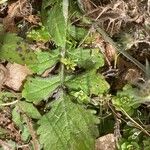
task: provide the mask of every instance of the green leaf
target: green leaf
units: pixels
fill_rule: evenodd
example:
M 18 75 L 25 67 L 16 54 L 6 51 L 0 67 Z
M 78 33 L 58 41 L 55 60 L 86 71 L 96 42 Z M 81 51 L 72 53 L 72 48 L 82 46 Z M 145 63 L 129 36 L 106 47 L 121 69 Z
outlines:
M 86 29 L 77 27 L 75 26 L 69 25 L 68 30 L 70 36 L 76 40 L 81 40 L 86 36 L 88 31 Z
M 24 113 L 27 113 L 25 114 L 34 119 L 39 119 L 41 116 L 37 109 L 36 110 L 36 106 L 35 108 L 32 103 L 30 103 L 23 101 L 19 101 L 18 106 L 19 104 L 19 106 L 22 110 Z
M 29 142 L 31 137 L 30 134 L 30 132 L 28 128 L 30 128 L 25 124 L 24 123 L 23 129 L 21 135 L 21 139 L 26 142 Z
M 57 45 L 63 47 L 65 47 L 66 43 L 66 31 L 67 25 L 64 17 L 63 10 L 62 2 L 60 3 L 56 3 L 52 8 L 47 10 L 43 10 L 44 15 L 45 14 L 43 17 L 47 20 L 43 22 L 46 22 L 45 25 L 47 28 L 52 38 L 56 44 Z M 45 16 L 46 14 L 47 18 L 45 18 Z
M 94 94 L 95 95 L 103 94 L 105 92 L 109 89 L 109 84 L 107 83 L 102 75 L 98 74 L 94 71 L 90 71 L 92 72 L 85 73 L 81 75 L 76 76 L 72 79 L 70 79 L 70 80 L 66 82 L 66 86 L 71 90 L 78 91 L 82 90 L 83 91 L 88 95 Z
M 13 93 L 4 91 L 1 91 L 0 94 L 0 104 L 6 102 L 15 100 L 17 96 Z
M 128 84 L 124 86 L 122 91 L 118 91 L 116 96 L 112 99 L 112 102 L 116 109 L 120 111 L 123 109 L 130 115 L 132 115 L 136 109 L 137 108 L 141 105 L 139 104 L 137 99 L 136 98 L 136 94 L 135 96 L 136 89 L 134 89 L 130 84 L 129 86 Z
M 33 78 L 29 78 L 25 84 L 24 87 L 22 94 L 23 97 L 26 98 L 26 101 L 37 103 L 41 101 L 42 99 L 46 99 L 52 95 L 54 91 L 60 84 L 60 77 L 58 76 L 51 76 L 53 77 L 45 78 L 38 78 L 40 77 Z
M 38 122 L 40 126 L 37 132 L 40 136 L 40 143 L 44 145 L 44 149 L 47 150 L 94 150 L 96 129 L 94 124 L 96 123 L 96 118 L 88 111 L 84 109 L 79 105 L 72 102 L 69 97 L 65 96 L 54 102 L 51 111 L 44 115 Z
M 37 58 L 37 62 L 33 64 L 29 65 L 30 69 L 33 69 L 31 70 L 35 73 L 41 74 L 47 69 L 52 67 L 58 62 L 59 58 L 59 54 L 58 50 L 55 50 L 48 53 L 49 52 L 36 52 Z
M 14 121 L 18 128 L 19 126 L 20 129 L 23 128 L 23 121 L 21 116 L 20 113 L 18 106 L 19 105 L 16 105 L 12 112 L 12 120 Z
M 49 41 L 50 39 L 50 35 L 46 28 L 43 26 L 42 26 L 38 29 L 33 29 L 29 32 L 27 32 L 27 39 L 28 37 L 30 41 L 31 40 L 39 42 L 44 42 L 45 43 Z
M 72 49 L 67 53 L 69 58 L 73 60 L 74 62 L 78 64 L 79 67 L 82 67 L 89 70 L 92 69 L 97 69 L 103 66 L 104 64 L 104 60 L 103 56 L 99 51 L 98 49 L 84 49 L 80 48 L 78 49 Z
M 1 127 L 0 128 L 0 137 L 2 138 L 6 138 L 7 133 L 8 133 L 7 129 L 5 129 Z M 2 148 L 2 150 L 3 150 L 3 149 Z
M 36 60 L 36 56 L 32 50 L 30 50 L 27 44 L 23 42 L 23 39 L 19 37 L 15 34 L 14 34 L 7 33 L 2 36 L 0 36 L 0 59 L 5 60 L 12 62 L 14 62 L 20 64 L 31 64 L 35 63 L 37 59 Z
M 21 135 L 22 140 L 26 142 L 29 142 L 31 137 L 30 138 L 30 133 L 28 128 L 27 125 L 24 125 L 23 128 Z

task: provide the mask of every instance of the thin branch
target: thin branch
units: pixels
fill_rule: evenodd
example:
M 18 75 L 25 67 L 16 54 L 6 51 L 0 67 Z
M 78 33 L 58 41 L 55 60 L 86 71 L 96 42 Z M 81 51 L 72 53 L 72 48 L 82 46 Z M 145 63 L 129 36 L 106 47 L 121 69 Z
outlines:
M 0 106 L 8 106 L 16 104 L 18 101 L 19 100 L 15 100 L 15 101 L 7 103 L 0 104 Z
M 137 128 L 138 128 L 150 137 L 150 133 L 139 124 L 127 114 L 127 113 L 122 107 L 121 109 L 123 113 L 124 113 L 126 117 L 128 117 L 129 120 L 133 123 L 134 123 Z

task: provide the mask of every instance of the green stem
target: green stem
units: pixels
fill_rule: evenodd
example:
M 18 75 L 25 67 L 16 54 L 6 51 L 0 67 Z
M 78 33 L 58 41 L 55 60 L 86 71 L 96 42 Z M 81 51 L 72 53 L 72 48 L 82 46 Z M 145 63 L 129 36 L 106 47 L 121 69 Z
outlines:
M 65 66 L 62 62 L 61 65 L 60 75 L 61 79 L 61 87 L 63 88 L 64 87 L 65 75 Z M 61 59 L 64 59 L 66 54 L 66 50 L 67 49 L 63 48 L 61 50 Z

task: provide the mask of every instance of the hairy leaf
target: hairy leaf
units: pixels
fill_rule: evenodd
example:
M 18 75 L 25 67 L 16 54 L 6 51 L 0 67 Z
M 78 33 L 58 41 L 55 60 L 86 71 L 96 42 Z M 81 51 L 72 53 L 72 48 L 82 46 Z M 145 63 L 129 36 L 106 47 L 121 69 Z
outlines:
M 74 39 L 79 41 L 80 40 L 81 40 L 86 36 L 88 31 L 86 29 L 77 27 L 75 26 L 69 25 L 68 28 L 69 35 Z
M 22 118 L 20 114 L 20 112 L 18 106 L 19 105 L 16 105 L 12 112 L 12 119 L 17 126 L 18 127 L 21 129 L 22 127 L 23 129 L 23 123 L 24 123 Z
M 35 108 L 37 107 L 33 107 L 35 106 L 31 103 L 30 103 L 23 101 L 19 101 L 19 103 L 18 104 L 21 109 L 24 113 L 27 113 L 25 114 L 34 119 L 39 119 L 41 116 L 37 109 Z
M 66 30 L 67 26 L 63 13 L 63 9 L 62 2 L 60 3 L 56 3 L 52 8 L 47 10 L 48 9 L 44 9 L 43 12 L 44 13 L 43 17 L 45 18 L 45 14 L 47 16 L 45 25 L 47 28 L 51 36 L 54 41 L 58 46 L 65 47 L 66 41 Z
M 52 110 L 43 116 L 38 123 L 39 123 L 40 126 L 37 131 L 40 136 L 40 143 L 44 145 L 44 149 L 47 150 L 68 150 L 66 149 L 73 150 L 94 150 L 94 141 L 95 141 L 94 137 L 97 131 L 94 124 L 96 123 L 96 118 L 88 111 L 84 109 L 79 105 L 72 102 L 69 97 L 65 96 L 54 102 L 56 103 L 52 106 Z
M 42 26 L 38 29 L 33 29 L 27 33 L 27 38 L 34 41 L 46 43 L 47 42 L 50 40 L 50 36 L 48 31 L 47 30 L 44 26 Z
M 17 97 L 14 93 L 1 91 L 0 94 L 0 104 L 10 100 L 13 101 L 11 100 L 16 99 L 16 97 Z
M 56 51 L 51 51 L 50 53 L 46 52 L 39 52 L 35 53 L 37 54 L 37 63 L 31 64 L 29 67 L 36 73 L 41 74 L 47 69 L 52 67 L 57 63 L 59 58 L 59 54 L 58 50 L 54 50 Z
M 24 43 L 22 39 L 22 38 L 19 37 L 15 34 L 6 33 L 4 36 L 0 36 L 0 44 L 1 42 L 0 49 L 0 59 L 5 60 L 12 62 L 14 62 L 20 64 L 32 64 L 36 62 L 36 56 L 33 51 L 32 51 L 28 48 L 27 44 Z
M 33 78 L 29 78 L 25 84 L 24 87 L 22 94 L 23 97 L 26 98 L 27 101 L 37 103 L 41 101 L 42 99 L 46 99 L 53 94 L 54 90 L 60 85 L 60 77 L 58 76 L 52 76 L 54 77 L 44 78 L 38 78 L 40 77 Z
M 66 82 L 66 86 L 71 90 L 78 91 L 82 90 L 83 91 L 88 95 L 94 94 L 95 95 L 103 94 L 105 92 L 109 89 L 109 84 L 107 83 L 102 75 L 98 74 L 94 71 L 90 71 L 92 72 L 85 73 L 81 75 L 76 76 L 72 79 L 70 79 L 70 80 Z
M 75 61 L 79 66 L 80 67 L 82 67 L 89 70 L 90 69 L 97 69 L 103 66 L 104 64 L 104 60 L 102 55 L 99 51 L 98 49 L 85 49 L 79 48 L 77 49 L 72 49 L 69 51 L 68 52 L 68 57 Z

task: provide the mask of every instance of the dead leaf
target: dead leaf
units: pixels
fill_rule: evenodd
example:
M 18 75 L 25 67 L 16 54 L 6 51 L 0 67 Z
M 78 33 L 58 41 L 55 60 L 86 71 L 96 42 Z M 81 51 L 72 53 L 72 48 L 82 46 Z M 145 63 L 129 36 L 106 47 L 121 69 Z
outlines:
M 16 32 L 17 30 L 15 22 L 16 17 L 17 18 L 22 18 L 26 17 L 32 13 L 32 12 L 30 9 L 29 11 L 30 5 L 27 1 L 28 0 L 19 0 L 15 2 L 14 2 L 9 5 L 8 4 L 8 9 L 7 14 L 8 14 L 3 20 L 3 24 L 6 31 L 12 32 Z M 29 5 L 29 9 L 28 7 Z
M 105 135 L 101 137 L 96 140 L 96 150 L 116 150 L 115 141 L 115 139 L 114 134 L 108 134 L 106 135 Z
M 5 85 L 12 89 L 16 91 L 19 91 L 22 85 L 24 80 L 25 80 L 27 76 L 32 74 L 30 70 L 25 66 L 14 63 L 15 64 L 8 63 L 6 67 L 8 70 L 9 74 L 7 80 L 5 81 Z
M 2 86 L 5 81 L 7 77 L 8 73 L 7 69 L 1 64 L 0 65 L 0 91 L 2 87 Z
M 111 45 L 109 43 L 105 42 L 105 40 L 98 34 L 96 35 L 95 36 L 95 41 L 94 41 L 96 45 L 94 46 L 97 47 L 101 50 L 101 51 L 105 57 L 106 61 L 107 62 L 109 66 L 111 66 L 111 62 L 114 61 L 114 60 L 117 55 L 116 49 Z

